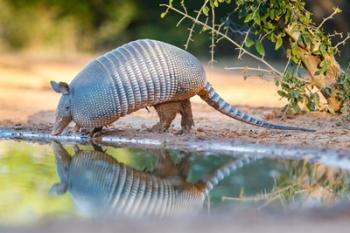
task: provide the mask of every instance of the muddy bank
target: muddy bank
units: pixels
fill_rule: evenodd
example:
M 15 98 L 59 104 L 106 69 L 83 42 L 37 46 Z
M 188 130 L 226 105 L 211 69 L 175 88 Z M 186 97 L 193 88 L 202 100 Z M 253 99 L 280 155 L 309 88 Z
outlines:
M 144 134 L 129 136 L 125 134 L 116 135 L 114 131 L 109 131 L 98 137 L 92 138 L 87 135 L 79 133 L 70 133 L 54 136 L 50 134 L 47 130 L 20 129 L 6 128 L 0 128 L 0 139 L 26 140 L 41 143 L 50 143 L 53 141 L 60 141 L 61 143 L 86 144 L 92 143 L 107 146 L 135 148 L 163 150 L 178 150 L 186 152 L 198 152 L 204 155 L 216 154 L 220 154 L 243 158 L 249 157 L 260 158 L 270 158 L 300 160 L 306 160 L 344 169 L 350 170 L 350 150 L 345 150 L 323 149 L 315 147 L 298 145 L 287 145 L 251 143 L 245 141 L 222 139 L 199 139 L 192 136 L 185 136 L 181 137 L 176 135 L 165 137 L 161 137 L 157 134 Z
M 298 116 L 292 119 L 281 120 L 275 117 L 271 118 L 272 113 L 280 110 L 276 108 L 263 108 L 241 107 L 239 108 L 258 117 L 267 119 L 274 123 L 283 124 L 294 125 L 302 127 L 316 129 L 316 132 L 284 131 L 267 129 L 258 127 L 251 126 L 229 118 L 217 112 L 210 107 L 204 104 L 193 104 L 195 126 L 191 133 L 184 135 L 175 135 L 180 129 L 180 117 L 177 117 L 169 132 L 161 134 L 149 132 L 149 128 L 156 123 L 158 119 L 156 113 L 152 108 L 149 112 L 142 110 L 120 119 L 102 132 L 109 136 L 118 136 L 130 138 L 151 138 L 175 142 L 184 140 L 231 140 L 264 144 L 301 145 L 321 148 L 344 149 L 350 149 L 350 132 L 348 128 L 348 123 L 340 117 L 331 116 L 325 113 L 310 113 Z M 10 120 L 4 120 L 0 122 L 1 127 L 11 128 L 19 130 L 41 130 L 48 132 L 51 130 L 54 119 L 54 111 L 43 111 L 29 116 L 27 122 L 17 122 Z M 73 129 L 73 124 L 66 130 L 65 134 L 71 133 Z

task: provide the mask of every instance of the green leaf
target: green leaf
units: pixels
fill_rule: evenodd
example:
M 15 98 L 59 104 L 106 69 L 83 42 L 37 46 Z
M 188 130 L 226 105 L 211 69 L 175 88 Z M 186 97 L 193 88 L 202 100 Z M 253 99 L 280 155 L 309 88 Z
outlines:
M 276 13 L 275 9 L 271 9 L 269 12 L 270 19 L 275 19 L 276 15 Z
M 276 29 L 276 25 L 270 22 L 265 22 L 264 25 L 264 27 L 270 31 L 274 31 L 272 30 Z
M 306 46 L 306 47 L 310 48 L 312 43 L 312 41 L 309 36 L 308 34 L 304 33 L 302 34 L 301 35 L 301 39 Z
M 258 25 L 262 24 L 261 23 L 260 13 L 259 15 L 259 13 L 255 13 L 253 17 L 254 22 Z
M 278 90 L 278 95 L 282 97 L 288 97 L 288 94 L 285 92 L 281 90 Z
M 201 32 L 205 32 L 209 30 L 209 27 L 206 25 L 205 24 L 202 28 Z
M 261 41 L 257 41 L 255 45 L 257 51 L 261 56 L 265 56 L 265 50 L 263 45 Z
M 337 14 L 341 13 L 342 11 L 343 10 L 337 7 L 332 9 L 335 10 L 333 11 Z
M 321 70 L 318 70 L 313 74 L 317 76 L 320 75 L 321 75 Z
M 294 44 L 292 47 L 292 52 L 293 56 L 299 57 L 300 56 L 299 52 L 299 48 L 297 44 Z
M 218 1 L 214 1 L 214 5 L 215 7 L 219 7 L 219 2 Z
M 278 50 L 283 44 L 283 40 L 281 36 L 277 37 L 277 38 L 275 46 L 275 50 Z
M 327 55 L 327 49 L 326 45 L 322 44 L 321 44 L 319 49 L 322 55 L 325 56 Z
M 313 93 L 311 96 L 316 107 L 317 106 L 320 104 L 320 98 L 318 94 L 319 93 Z
M 327 109 L 327 111 L 331 113 L 331 114 L 335 114 L 335 113 L 334 109 L 330 106 L 328 104 Z
M 209 7 L 208 6 L 204 6 L 202 11 L 205 16 L 208 16 L 209 14 Z
M 248 37 L 247 38 L 245 42 L 245 46 L 248 48 L 252 47 L 255 43 L 253 40 Z
M 320 65 L 320 67 L 316 73 L 317 73 L 316 75 L 322 74 L 326 74 L 330 69 L 331 64 L 329 60 L 324 60 L 320 63 L 319 67 Z
M 245 17 L 244 23 L 248 23 L 252 20 L 253 14 L 253 13 L 249 14 Z

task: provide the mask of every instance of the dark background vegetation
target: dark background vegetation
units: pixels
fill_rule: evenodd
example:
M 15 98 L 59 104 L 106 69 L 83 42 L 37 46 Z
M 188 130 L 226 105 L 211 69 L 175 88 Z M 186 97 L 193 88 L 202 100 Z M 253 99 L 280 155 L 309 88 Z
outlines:
M 187 38 L 189 22 L 183 22 L 180 27 L 175 27 L 180 16 L 173 14 L 163 19 L 160 18 L 160 14 L 164 9 L 158 6 L 168 0 L 155 0 L 151 1 L 135 0 L 43 0 L 0 0 L 0 50 L 5 51 L 24 51 L 28 50 L 39 51 L 47 51 L 63 53 L 99 52 L 113 48 L 125 42 L 139 38 L 152 38 L 183 46 Z M 335 30 L 343 32 L 350 32 L 350 0 L 309 0 L 307 6 L 313 13 L 316 22 L 320 22 L 325 17 L 331 14 L 333 7 L 338 6 L 345 11 L 334 20 L 327 23 L 327 29 L 330 33 Z M 189 49 L 197 55 L 204 57 L 209 56 L 209 36 L 205 33 L 196 34 Z M 222 43 L 217 49 L 219 56 L 225 56 L 232 55 L 234 51 L 228 44 Z M 217 13 L 218 22 L 234 9 L 234 4 L 222 6 Z M 186 1 L 189 10 L 199 9 L 203 1 Z M 343 50 L 343 58 L 348 60 L 350 52 L 350 46 L 346 46 Z M 275 58 L 279 55 L 270 56 L 270 58 Z M 201 31 L 197 27 L 197 32 Z

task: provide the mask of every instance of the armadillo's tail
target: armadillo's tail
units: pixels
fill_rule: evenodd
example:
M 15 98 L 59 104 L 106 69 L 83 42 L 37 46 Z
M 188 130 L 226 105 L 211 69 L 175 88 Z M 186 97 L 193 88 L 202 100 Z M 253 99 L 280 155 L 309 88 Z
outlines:
M 256 161 L 256 157 L 246 157 L 248 158 L 244 158 L 229 162 L 229 163 L 225 164 L 217 169 L 211 174 L 206 178 L 202 180 L 201 190 L 204 194 L 206 197 L 212 189 L 221 181 L 232 174 L 232 173 L 245 166 L 251 163 Z
M 302 128 L 297 127 L 274 124 L 261 120 L 255 118 L 245 113 L 240 111 L 235 107 L 231 105 L 221 98 L 208 81 L 205 85 L 205 87 L 197 94 L 211 106 L 222 113 L 230 117 L 235 119 L 249 124 L 266 128 L 278 129 L 283 130 L 298 130 L 302 131 L 315 132 L 315 130 Z

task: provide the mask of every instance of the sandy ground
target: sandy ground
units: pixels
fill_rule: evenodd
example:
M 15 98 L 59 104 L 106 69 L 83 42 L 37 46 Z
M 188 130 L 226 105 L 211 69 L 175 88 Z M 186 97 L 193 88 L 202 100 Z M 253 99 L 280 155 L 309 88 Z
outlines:
M 283 120 L 279 118 L 281 108 L 285 103 L 277 96 L 275 87 L 273 82 L 254 77 L 244 80 L 239 73 L 228 72 L 221 69 L 215 69 L 206 67 L 208 78 L 218 92 L 229 102 L 242 110 L 260 118 L 267 119 L 275 123 L 292 125 L 316 129 L 316 133 L 311 133 L 273 130 L 255 127 L 230 119 L 211 108 L 197 97 L 192 98 L 195 126 L 193 130 L 187 137 L 192 137 L 204 139 L 222 138 L 227 139 L 237 139 L 252 142 L 286 144 L 301 144 L 327 148 L 350 149 L 350 133 L 348 122 L 338 116 L 334 116 L 324 113 L 309 113 Z M 54 59 L 29 56 L 1 55 L 0 60 L 0 127 L 28 128 L 50 130 L 54 119 L 54 111 L 58 101 L 59 95 L 50 90 L 49 81 L 54 80 L 69 82 L 79 71 L 89 59 L 88 57 L 76 59 L 72 58 L 64 59 Z M 130 136 L 143 134 L 146 136 L 152 134 L 146 130 L 158 121 L 154 109 L 149 112 L 143 109 L 117 121 L 109 130 L 116 134 L 122 134 Z M 180 137 L 173 134 L 180 129 L 178 116 L 169 132 L 159 136 L 175 140 Z

